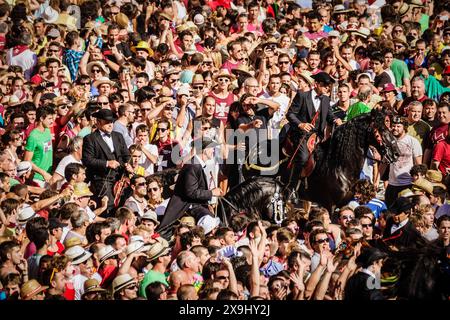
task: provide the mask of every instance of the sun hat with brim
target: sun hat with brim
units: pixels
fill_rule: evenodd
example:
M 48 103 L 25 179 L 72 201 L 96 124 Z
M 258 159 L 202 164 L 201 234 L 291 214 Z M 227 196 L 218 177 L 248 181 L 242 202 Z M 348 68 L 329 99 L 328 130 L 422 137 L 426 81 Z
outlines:
M 148 52 L 149 56 L 153 56 L 154 53 L 147 41 L 139 41 L 137 45 L 131 48 L 132 52 L 136 53 L 139 50 L 144 50 Z
M 77 265 L 86 261 L 92 256 L 92 253 L 84 249 L 80 246 L 79 245 L 75 245 L 65 250 L 64 255 L 70 259 L 73 265 Z
M 205 236 L 206 235 L 208 234 L 220 225 L 220 218 L 216 217 L 213 217 L 209 215 L 204 215 L 206 216 L 201 217 L 198 222 L 197 225 L 203 228 Z
M 59 15 L 58 11 L 57 11 L 50 6 L 49 6 L 47 7 L 46 7 L 41 17 L 42 17 L 45 23 L 50 24 L 54 23 L 58 20 L 59 16 Z
M 351 33 L 356 34 L 354 35 L 360 36 L 364 38 L 368 38 L 369 37 L 371 32 L 370 31 L 369 29 L 364 27 L 361 27 L 356 30 L 352 30 Z
M 254 76 L 250 73 L 250 70 L 248 66 L 244 64 L 241 64 L 234 68 L 231 70 L 231 73 L 237 76 L 241 76 L 242 75 L 246 77 L 250 77 Z
M 432 183 L 433 187 L 440 187 L 446 190 L 448 188 L 442 183 L 443 177 L 443 176 L 441 172 L 437 170 L 427 170 L 425 177 L 426 179 Z
M 396 43 L 400 43 L 404 45 L 406 47 L 410 46 L 409 45 L 405 36 L 399 36 L 394 38 L 393 38 L 392 42 L 395 44 Z
M 47 34 L 48 37 L 55 38 L 59 38 L 61 35 L 60 31 L 57 29 L 56 28 L 52 28 Z
M 20 177 L 26 174 L 32 170 L 32 166 L 31 162 L 27 161 L 21 161 L 17 167 L 17 176 Z
M 49 288 L 47 287 L 49 286 L 42 286 L 37 280 L 33 279 L 28 281 L 23 284 L 20 291 L 20 295 L 22 300 L 29 300 L 41 292 Z
M 165 70 L 164 75 L 166 77 L 172 74 L 176 74 L 180 73 L 180 70 L 172 66 L 170 66 Z
M 201 14 L 199 13 L 194 16 L 193 21 L 197 26 L 200 26 L 204 24 L 205 22 L 205 17 Z
M 93 75 L 92 74 L 92 68 L 95 66 L 99 67 L 101 69 L 104 74 L 109 75 L 109 69 L 107 68 L 103 62 L 99 61 L 91 61 L 93 62 L 89 62 L 86 67 L 86 70 L 89 76 Z
M 101 287 L 99 282 L 95 279 L 89 279 L 84 282 L 84 291 L 82 295 L 82 299 L 86 294 L 97 292 L 106 292 L 106 290 L 102 288 Z
M 192 79 L 191 85 L 200 84 L 204 84 L 205 82 L 203 76 L 200 74 L 194 74 L 193 78 Z
M 13 94 L 13 95 L 10 96 L 8 103 L 8 107 L 13 107 L 21 104 L 20 100 L 17 96 Z
M 345 6 L 341 4 L 334 6 L 332 15 L 341 14 L 350 13 L 348 12 L 352 12 L 355 10 L 349 9 L 345 9 Z
M 299 47 L 303 47 L 309 49 L 312 47 L 312 43 L 311 40 L 304 36 L 299 36 L 297 40 L 295 46 Z
M 412 7 L 421 7 L 421 8 L 425 7 L 425 6 L 422 0 L 411 0 L 409 4 Z
M 171 89 L 167 87 L 163 86 L 160 91 L 158 98 L 158 103 L 160 104 L 168 101 L 172 101 L 173 99 L 173 93 Z
M 400 197 L 395 200 L 395 202 L 389 207 L 389 211 L 395 214 L 399 214 L 409 210 L 413 207 L 413 204 L 411 199 L 406 197 Z
M 17 222 L 22 225 L 26 224 L 29 220 L 36 216 L 36 212 L 34 210 L 30 205 L 26 204 L 19 210 L 17 221 Z
M 60 14 L 58 18 L 55 22 L 55 24 L 62 26 L 67 28 L 68 31 L 73 31 L 77 30 L 76 23 L 76 18 L 70 15 L 66 14 Z
M 177 97 L 183 95 L 188 96 L 189 98 L 190 94 L 190 86 L 187 84 L 182 84 L 177 91 Z
M 89 196 L 93 196 L 93 194 L 90 190 L 88 186 L 85 182 L 80 182 L 82 183 L 76 183 L 74 186 L 74 193 L 73 191 L 74 196 L 79 197 Z
M 213 80 L 216 81 L 220 78 L 225 77 L 230 79 L 230 81 L 234 81 L 235 80 L 235 76 L 234 75 L 229 73 L 228 69 L 220 69 L 218 73 L 214 75 Z
M 412 190 L 413 192 L 417 191 L 421 192 L 419 191 L 425 192 L 429 194 L 433 194 L 433 186 L 431 182 L 430 182 L 424 178 L 420 178 L 413 182 L 412 186 Z
M 153 210 L 149 210 L 144 213 L 144 214 L 141 218 L 141 220 L 149 220 L 153 221 L 156 225 L 158 225 L 160 224 L 157 218 L 157 215 L 155 211 Z
M 149 248 L 150 250 L 150 245 L 148 245 L 146 246 L 144 242 L 138 241 L 134 241 L 136 242 L 132 242 L 125 248 L 125 252 L 127 256 L 128 256 L 136 252 L 143 252 L 148 250 Z
M 400 8 L 399 7 L 398 13 L 400 17 L 401 17 L 405 16 L 408 12 L 410 8 L 408 4 L 404 2 Z
M 159 14 L 159 17 L 166 19 L 165 20 L 171 21 L 174 19 L 167 14 L 163 12 Z
M 314 80 L 311 76 L 311 73 L 308 71 L 304 71 L 298 74 L 298 76 L 305 80 L 309 85 L 313 85 L 314 84 Z
M 79 237 L 75 237 L 69 238 L 66 237 L 66 238 L 63 243 L 66 250 L 66 251 L 70 248 L 76 246 L 82 246 L 82 241 Z
M 407 188 L 408 189 L 405 189 L 398 193 L 398 197 L 403 197 L 407 198 L 410 197 L 415 196 L 415 195 L 411 189 Z
M 107 246 L 101 248 L 98 252 L 98 256 L 100 264 L 104 263 L 107 260 L 115 256 L 119 255 L 120 251 L 115 250 L 111 245 L 107 245 Z
M 123 274 L 118 276 L 113 280 L 112 287 L 112 291 L 113 295 L 117 292 L 127 287 L 132 284 L 136 284 L 137 282 L 131 275 L 127 274 Z
M 94 87 L 98 88 L 103 84 L 109 84 L 111 86 L 115 85 L 114 84 L 113 80 L 112 82 L 108 77 L 101 77 L 93 83 Z
M 340 35 L 339 31 L 335 30 L 333 30 L 328 33 L 328 37 L 337 37 L 339 38 L 341 34 Z
M 186 225 L 192 227 L 194 227 L 196 225 L 195 220 L 192 216 L 184 216 L 179 220 L 180 224 Z
M 158 241 L 159 242 L 154 243 L 146 253 L 149 256 L 148 261 L 152 261 L 162 256 L 170 254 L 170 250 L 169 246 L 167 242 L 166 243 Z

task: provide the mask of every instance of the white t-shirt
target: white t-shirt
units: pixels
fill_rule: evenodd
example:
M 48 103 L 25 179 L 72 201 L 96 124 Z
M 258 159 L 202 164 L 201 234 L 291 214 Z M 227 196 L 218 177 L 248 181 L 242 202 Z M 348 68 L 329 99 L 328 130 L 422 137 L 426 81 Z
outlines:
M 278 103 L 280 106 L 278 110 L 274 113 L 272 118 L 269 121 L 269 127 L 271 128 L 272 134 L 272 138 L 277 138 L 279 134 L 280 129 L 280 123 L 281 121 L 285 116 L 289 107 L 289 103 L 290 101 L 289 97 L 284 94 L 282 94 L 277 97 L 273 97 L 268 94 L 265 94 L 264 97 L 268 99 Z
M 143 211 L 146 209 L 142 209 L 141 206 L 133 196 L 129 197 L 124 204 L 124 206 L 130 209 L 131 211 L 136 212 L 142 217 L 143 216 L 145 212 Z M 144 201 L 143 205 L 146 207 L 147 207 L 147 203 L 145 199 L 142 201 Z
M 143 167 L 145 170 L 145 176 L 153 175 L 154 171 L 154 164 L 142 153 L 141 159 L 139 161 L 139 165 Z M 144 147 L 145 149 L 158 158 L 158 149 L 156 145 L 150 144 L 146 144 Z
M 88 281 L 88 278 L 83 275 L 79 274 L 77 275 L 76 275 L 72 278 L 74 290 L 75 290 L 75 300 L 81 300 L 81 296 L 83 295 L 84 291 L 84 284 L 87 279 Z M 100 275 L 96 272 L 92 277 L 92 279 L 96 279 L 100 284 L 102 280 L 102 279 Z
M 93 223 L 96 217 L 96 214 L 91 210 L 89 206 L 85 207 L 87 208 L 80 208 L 86 212 L 89 218 L 89 222 L 92 223 Z
M 65 156 L 59 163 L 56 169 L 55 168 L 55 173 L 56 173 L 63 177 L 63 180 L 58 182 L 57 185 L 57 189 L 59 190 L 63 184 L 67 182 L 65 178 L 64 179 L 64 174 L 66 166 L 71 163 L 77 163 L 81 164 L 83 163 L 79 160 L 76 160 L 73 156 L 69 154 L 70 155 Z
M 19 54 L 14 56 L 13 53 L 14 48 L 12 48 L 7 51 L 6 57 L 7 65 L 16 65 L 22 67 L 24 74 L 25 77 L 28 81 L 31 77 L 31 73 L 33 69 L 37 63 L 37 56 L 34 52 L 29 49 L 27 49 Z
M 400 156 L 396 162 L 390 165 L 389 178 L 389 184 L 393 186 L 403 186 L 408 185 L 412 183 L 412 178 L 409 172 L 413 166 L 415 157 L 422 156 L 422 148 L 418 140 L 410 135 L 406 134 L 403 138 L 397 141 L 400 152 Z
M 170 198 L 164 200 L 163 201 L 160 205 L 155 208 L 155 211 L 158 216 L 163 216 L 165 212 L 167 206 L 169 202 Z

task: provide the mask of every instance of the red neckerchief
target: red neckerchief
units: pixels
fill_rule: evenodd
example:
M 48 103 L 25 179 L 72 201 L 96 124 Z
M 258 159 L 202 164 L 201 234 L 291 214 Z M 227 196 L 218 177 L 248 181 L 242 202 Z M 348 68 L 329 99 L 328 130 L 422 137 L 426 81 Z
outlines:
M 14 47 L 12 52 L 14 57 L 15 56 L 16 56 L 20 54 L 29 48 L 28 47 L 27 45 L 18 45 Z

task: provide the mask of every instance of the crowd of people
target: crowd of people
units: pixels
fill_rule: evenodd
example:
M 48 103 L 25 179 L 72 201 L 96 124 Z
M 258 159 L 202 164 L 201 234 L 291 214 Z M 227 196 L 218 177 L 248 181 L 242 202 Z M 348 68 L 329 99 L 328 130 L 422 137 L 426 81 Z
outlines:
M 367 0 L 333 1 L 295 0 L 0 0 L 0 300 L 372 300 L 420 298 L 449 299 L 450 287 L 450 47 L 449 1 L 417 0 Z M 301 207 L 295 203 L 282 203 L 287 213 L 283 221 L 252 220 L 243 212 L 225 218 L 217 216 L 218 200 L 245 181 L 238 155 L 246 156 L 255 145 L 234 139 L 237 133 L 258 132 L 258 138 L 281 143 L 291 136 L 298 144 L 292 175 L 299 178 L 312 153 L 309 136 L 314 132 L 324 142 L 341 126 L 375 109 L 385 112 L 387 126 L 395 138 L 399 153 L 395 162 L 386 165 L 373 147 L 369 148 L 360 179 L 352 186 L 353 200 L 333 211 L 315 203 Z M 414 262 L 403 263 L 402 252 Z

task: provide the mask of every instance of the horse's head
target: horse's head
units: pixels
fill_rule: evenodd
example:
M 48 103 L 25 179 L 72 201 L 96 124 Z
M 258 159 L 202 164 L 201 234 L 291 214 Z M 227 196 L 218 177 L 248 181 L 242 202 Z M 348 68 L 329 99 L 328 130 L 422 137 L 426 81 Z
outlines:
M 371 117 L 372 121 L 371 123 L 370 130 L 369 145 L 373 146 L 377 150 L 380 155 L 379 159 L 375 158 L 375 159 L 380 160 L 385 163 L 392 163 L 396 161 L 400 155 L 400 151 L 398 146 L 397 141 L 389 129 L 388 125 L 389 121 L 389 116 L 382 111 L 374 109 L 371 113 Z

